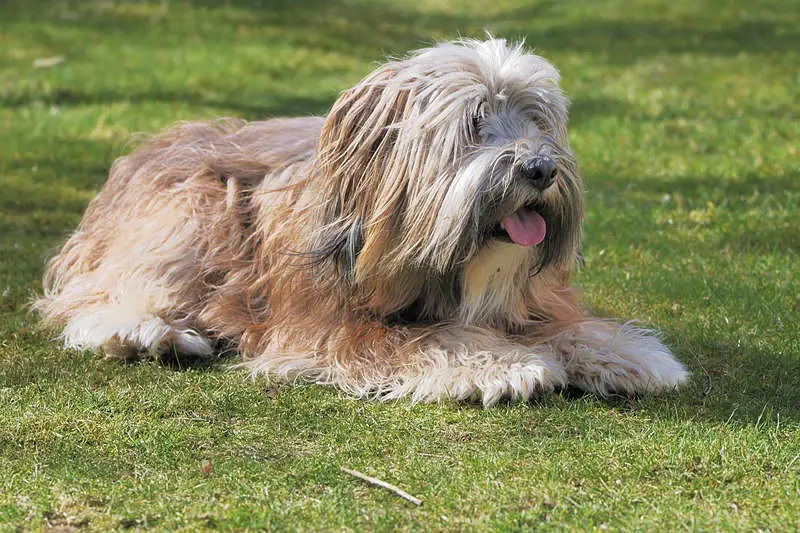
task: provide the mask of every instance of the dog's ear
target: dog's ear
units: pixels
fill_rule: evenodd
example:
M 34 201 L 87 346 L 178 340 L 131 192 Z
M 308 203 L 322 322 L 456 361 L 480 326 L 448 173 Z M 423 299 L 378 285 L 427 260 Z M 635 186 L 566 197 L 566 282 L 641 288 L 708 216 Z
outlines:
M 396 81 L 396 68 L 389 64 L 373 72 L 357 85 L 341 94 L 329 112 L 322 131 L 318 148 L 319 160 L 323 170 L 345 181 L 344 185 L 351 185 L 350 180 L 356 180 L 373 168 L 374 164 L 381 163 L 376 158 L 386 157 L 391 149 L 391 139 L 397 132 L 397 126 L 403 119 L 409 100 L 409 90 Z
M 316 262 L 322 262 L 326 260 L 332 260 L 338 272 L 340 280 L 352 283 L 354 275 L 356 262 L 363 246 L 363 235 L 360 220 L 356 219 L 349 225 L 335 224 L 327 227 L 317 234 L 312 253 Z
M 317 171 L 324 204 L 320 212 L 322 219 L 317 222 L 324 233 L 315 239 L 320 252 L 338 260 L 341 267 L 350 267 L 352 279 L 357 283 L 373 275 L 388 259 L 386 253 L 392 239 L 400 234 L 400 218 L 406 193 L 403 169 L 395 168 L 398 162 L 394 155 L 395 147 L 401 124 L 411 104 L 410 87 L 396 81 L 396 67 L 389 63 L 374 72 L 357 85 L 341 95 L 332 108 L 325 122 L 318 147 Z

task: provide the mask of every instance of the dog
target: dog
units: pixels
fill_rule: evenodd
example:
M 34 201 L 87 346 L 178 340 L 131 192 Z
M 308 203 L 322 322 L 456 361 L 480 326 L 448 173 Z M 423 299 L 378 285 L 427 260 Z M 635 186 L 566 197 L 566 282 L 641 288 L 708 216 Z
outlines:
M 559 86 L 559 73 L 547 60 L 503 39 L 444 42 L 385 63 L 337 99 L 327 117 L 283 118 L 248 123 L 237 120 L 180 124 L 114 162 L 105 186 L 89 205 L 78 228 L 46 266 L 43 296 L 35 303 L 46 324 L 62 326 L 65 346 L 125 357 L 172 352 L 204 357 L 233 346 L 253 373 L 336 386 L 354 396 L 387 399 L 409 398 L 412 402 L 479 401 L 489 407 L 501 399 L 524 400 L 568 385 L 599 395 L 667 391 L 687 381 L 688 372 L 653 332 L 589 315 L 569 282 L 581 247 L 583 212 L 582 184 L 566 133 L 568 101 Z

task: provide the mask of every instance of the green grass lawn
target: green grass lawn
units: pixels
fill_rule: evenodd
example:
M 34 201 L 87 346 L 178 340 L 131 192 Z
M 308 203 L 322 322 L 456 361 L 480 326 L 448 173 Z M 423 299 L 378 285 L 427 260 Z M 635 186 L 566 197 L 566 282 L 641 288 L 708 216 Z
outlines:
M 0 529 L 147 529 L 479 530 L 578 529 L 730 529 L 795 530 L 800 528 L 800 65 L 800 13 L 794 0 L 669 1 L 385 0 L 7 1 L 0 3 Z M 61 349 L 27 311 L 27 301 L 39 290 L 43 263 L 80 219 L 81 212 L 101 185 L 114 158 L 130 149 L 131 138 L 178 121 L 231 115 L 247 118 L 325 113 L 339 91 L 353 84 L 380 60 L 440 39 L 482 35 L 484 28 L 499 36 L 521 38 L 560 68 L 572 105 L 571 135 L 587 187 L 586 264 L 576 279 L 596 313 L 636 319 L 659 328 L 693 372 L 691 385 L 664 397 L 602 399 L 566 393 L 488 410 L 466 405 L 418 405 L 356 401 L 325 387 L 272 385 L 217 366 L 188 368 L 150 363 L 127 365 Z M 342 465 L 379 477 L 425 500 L 421 508 L 340 472 Z M 64 61 L 42 69 L 35 60 L 58 56 Z

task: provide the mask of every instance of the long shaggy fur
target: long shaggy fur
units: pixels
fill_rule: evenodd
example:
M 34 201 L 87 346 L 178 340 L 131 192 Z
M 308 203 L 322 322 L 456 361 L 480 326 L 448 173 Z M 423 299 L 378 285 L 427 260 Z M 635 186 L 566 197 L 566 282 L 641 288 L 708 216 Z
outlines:
M 580 244 L 583 213 L 581 183 L 567 137 L 567 101 L 559 88 L 559 73 L 546 60 L 500 40 L 446 42 L 383 65 L 338 99 L 327 117 L 180 124 L 115 162 L 106 185 L 89 206 L 78 229 L 46 267 L 44 296 L 35 304 L 47 323 L 63 325 L 65 345 L 127 356 L 171 350 L 207 356 L 223 343 L 237 347 L 249 369 L 290 380 L 303 379 L 337 386 L 355 395 L 425 401 L 479 399 L 489 406 L 501 398 L 522 398 L 570 384 L 595 393 L 656 391 L 683 383 L 688 373 L 651 332 L 590 317 L 576 300 L 569 282 Z M 535 209 L 546 222 L 547 234 L 537 246 L 522 246 L 498 237 L 498 224 L 519 209 Z M 534 156 L 547 156 L 558 166 L 556 183 L 542 192 L 519 176 L 522 163 Z

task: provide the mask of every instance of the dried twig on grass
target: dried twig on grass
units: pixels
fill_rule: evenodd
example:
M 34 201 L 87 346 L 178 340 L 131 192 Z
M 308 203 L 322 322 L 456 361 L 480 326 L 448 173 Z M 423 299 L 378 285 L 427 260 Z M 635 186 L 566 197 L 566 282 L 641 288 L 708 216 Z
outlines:
M 344 467 L 340 467 L 342 472 L 346 473 L 369 483 L 389 490 L 408 501 L 416 505 L 422 505 L 423 501 L 411 495 L 399 488 L 393 485 L 376 478 L 364 474 L 358 471 L 349 469 Z

